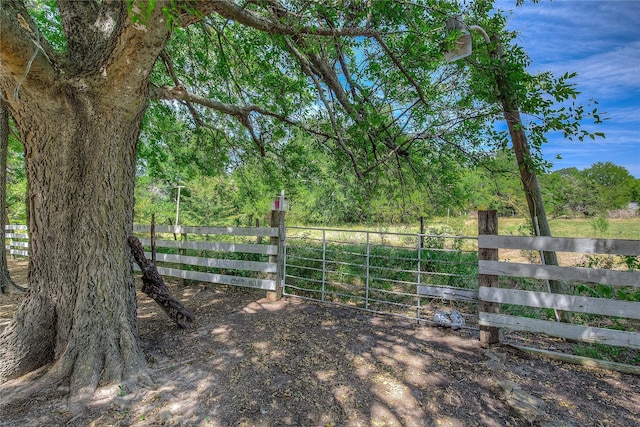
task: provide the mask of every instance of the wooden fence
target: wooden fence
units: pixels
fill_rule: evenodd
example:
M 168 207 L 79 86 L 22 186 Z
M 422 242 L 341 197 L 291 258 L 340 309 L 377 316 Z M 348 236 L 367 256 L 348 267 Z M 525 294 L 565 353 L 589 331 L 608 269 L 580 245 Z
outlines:
M 278 259 L 278 255 L 281 250 L 282 232 L 279 227 L 210 227 L 185 226 L 156 226 L 155 230 L 162 238 L 155 240 L 157 269 L 162 276 L 213 283 L 262 289 L 277 293 L 282 264 Z M 149 236 L 151 226 L 143 225 L 134 225 L 134 233 Z M 146 250 L 145 254 L 149 260 L 152 256 L 150 250 L 151 242 L 150 238 L 141 238 L 140 241 Z M 266 244 L 260 241 L 265 237 L 270 238 Z M 173 236 L 173 240 L 166 238 Z
M 445 299 L 479 300 L 478 319 L 481 341 L 485 344 L 498 343 L 500 328 L 538 333 L 570 339 L 640 349 L 640 332 L 634 332 L 543 320 L 500 313 L 500 304 L 577 312 L 636 320 L 640 320 L 640 302 L 498 287 L 500 276 L 549 280 L 574 281 L 629 288 L 635 291 L 640 289 L 640 272 L 573 267 L 550 266 L 499 261 L 498 254 L 499 249 L 515 249 L 531 251 L 549 251 L 640 256 L 640 242 L 627 240 L 501 236 L 497 235 L 497 215 L 490 211 L 479 213 L 478 260 L 478 293 L 474 290 L 454 289 L 448 286 L 433 286 L 418 279 L 416 298 L 420 309 L 420 298 L 427 296 Z M 270 299 L 279 299 L 284 282 L 285 258 L 284 248 L 285 232 L 283 211 L 272 211 L 271 227 L 225 228 L 221 227 L 155 226 L 160 238 L 156 241 L 158 270 L 164 276 L 207 282 L 264 289 Z M 8 254 L 28 256 L 28 236 L 25 225 L 7 225 L 6 232 Z M 134 230 L 146 248 L 150 249 L 149 226 L 135 225 Z M 324 281 L 319 292 L 324 295 Z
M 478 238 L 479 255 L 479 322 L 483 344 L 490 344 L 499 341 L 498 328 L 540 333 L 575 340 L 640 349 L 640 331 L 633 332 L 528 318 L 499 313 L 499 304 L 511 304 L 523 306 L 593 314 L 631 319 L 640 319 L 640 302 L 524 290 L 497 288 L 499 276 L 580 282 L 622 287 L 640 288 L 640 272 L 576 267 L 566 267 L 498 261 L 497 253 L 499 249 L 515 249 L 537 251 L 549 251 L 638 256 L 640 252 L 640 242 L 628 240 L 537 237 L 499 236 L 486 230 L 497 230 L 497 215 L 490 212 L 480 212 L 479 224 L 488 224 Z
M 274 227 L 203 227 L 181 226 L 156 226 L 155 229 L 161 238 L 156 239 L 156 258 L 159 273 L 163 276 L 206 282 L 263 289 L 268 291 L 267 296 L 271 298 L 281 295 L 280 286 L 283 268 L 282 253 L 282 242 L 284 238 L 284 229 L 280 226 L 279 211 L 275 211 Z M 29 256 L 27 225 L 5 225 L 5 233 L 7 253 L 16 256 Z M 145 255 L 151 260 L 150 225 L 134 225 L 134 233 L 144 237 L 139 239 L 146 250 Z M 260 242 L 265 237 L 270 239 L 264 243 Z M 249 260 L 241 258 L 253 258 Z
M 27 226 L 19 224 L 12 224 L 8 225 L 5 225 L 5 234 L 7 254 L 21 256 L 28 256 L 28 246 L 29 248 Z

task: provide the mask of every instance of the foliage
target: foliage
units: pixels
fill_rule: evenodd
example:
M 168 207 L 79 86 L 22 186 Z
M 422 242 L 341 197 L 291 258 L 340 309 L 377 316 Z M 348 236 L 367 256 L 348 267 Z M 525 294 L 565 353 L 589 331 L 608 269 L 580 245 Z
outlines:
M 556 79 L 549 73 L 531 77 L 525 68 L 529 61 L 522 47 L 514 45 L 515 34 L 503 31 L 506 23 L 501 14 L 490 14 L 492 2 L 482 1 L 460 11 L 455 3 L 418 2 L 410 6 L 393 2 L 374 2 L 369 9 L 346 4 L 330 8 L 315 3 L 298 10 L 298 2 L 288 3 L 306 26 L 309 17 L 319 15 L 321 24 L 333 27 L 348 27 L 367 22 L 382 30 L 379 36 L 322 38 L 309 34 L 269 34 L 213 14 L 191 27 L 177 28 L 152 74 L 153 85 L 182 88 L 233 106 L 257 106 L 248 114 L 239 116 L 192 102 L 153 104 L 148 112 L 139 155 L 151 175 L 173 183 L 190 181 L 195 165 L 205 177 L 217 175 L 233 180 L 241 194 L 253 196 L 241 203 L 246 216 L 258 215 L 257 206 L 264 207 L 282 186 L 297 202 L 291 217 L 303 223 L 403 222 L 415 215 L 437 215 L 452 209 L 457 212 L 480 205 L 498 206 L 508 212 L 527 212 L 517 182 L 501 178 L 499 185 L 468 174 L 462 182 L 458 177 L 463 169 L 493 161 L 493 155 L 506 145 L 507 133 L 495 124 L 504 121 L 495 94 L 495 66 L 483 41 L 478 38 L 472 59 L 456 64 L 443 64 L 442 51 L 453 38 L 438 30 L 447 16 L 466 12 L 468 22 L 480 24 L 492 33 L 500 34 L 505 50 L 505 74 L 524 112 L 538 118 L 528 130 L 535 149 L 531 162 L 537 168 L 545 168 L 539 151 L 545 140 L 544 133 L 555 130 L 580 138 L 585 135 L 578 124 L 588 115 L 581 106 L 554 106 L 578 97 L 569 73 Z M 268 17 L 274 10 L 257 4 L 248 4 L 248 9 Z M 490 170 L 493 176 L 515 169 L 515 161 Z M 476 193 L 478 181 L 486 188 Z M 493 150 L 487 159 L 485 149 Z
M 462 178 L 467 197 L 469 209 L 476 209 L 480 207 L 497 210 L 502 215 L 527 215 L 527 205 L 521 188 L 520 179 L 514 168 L 516 161 L 513 152 L 503 149 L 492 153 L 487 157 L 483 164 L 474 168 L 467 169 Z
M 616 299 L 626 301 L 640 302 L 640 289 L 629 287 L 622 287 L 597 284 L 581 284 L 576 287 L 576 293 L 596 298 Z M 595 254 L 591 254 L 585 256 L 578 266 L 590 268 L 609 269 L 625 267 L 630 271 L 637 270 L 640 265 L 639 257 L 635 256 L 616 256 Z
M 625 301 L 640 302 L 640 290 L 632 288 L 619 288 L 600 284 L 598 285 L 579 285 L 575 290 L 580 294 L 596 298 L 615 299 Z
M 584 256 L 584 259 L 577 265 L 579 266 L 588 268 L 611 269 L 616 264 L 616 260 L 614 256 L 610 255 L 602 254 L 589 254 Z
M 609 228 L 610 224 L 606 217 L 603 215 L 598 216 L 598 217 L 591 221 L 591 225 L 595 232 L 600 234 L 601 236 L 605 234 Z
M 559 215 L 574 215 L 580 213 L 587 215 L 606 214 L 607 210 L 625 208 L 631 202 L 640 199 L 637 189 L 640 184 L 640 179 L 636 179 L 623 167 L 615 165 L 610 162 L 596 163 L 580 172 L 576 168 L 565 169 L 544 176 L 542 180 L 546 193 L 551 196 L 553 211 Z
M 26 195 L 27 187 L 27 182 L 24 161 L 24 149 L 17 136 L 17 131 L 11 122 L 10 127 L 9 142 L 7 154 L 6 205 L 9 223 L 26 223 L 27 213 Z
M 626 348 L 595 343 L 596 344 L 580 344 L 574 345 L 573 350 L 574 354 L 580 356 L 609 361 L 634 365 L 640 365 L 640 354 L 636 351 Z
M 141 224 L 150 224 L 152 215 L 155 213 L 156 223 L 161 224 L 168 224 L 170 219 L 175 217 L 175 203 L 172 199 L 172 187 L 164 184 L 147 176 L 139 176 L 136 181 L 135 197 L 134 222 Z
M 640 256 L 630 256 L 628 255 L 623 257 L 624 262 L 627 267 L 629 271 L 639 271 L 640 269 Z
M 201 177 L 198 181 L 202 185 L 184 188 L 180 202 L 183 209 L 182 224 L 196 225 L 203 224 L 211 224 L 240 225 L 240 200 L 232 196 L 238 191 L 233 180 L 226 180 L 222 177 Z
M 600 209 L 601 204 L 599 204 L 597 186 L 592 181 L 585 179 L 584 173 L 574 168 L 560 170 L 551 174 L 541 175 L 541 184 L 544 189 L 544 193 L 547 197 L 547 202 L 546 206 L 550 207 L 550 212 L 556 216 L 593 215 Z
M 626 207 L 629 202 L 640 200 L 639 183 L 624 167 L 618 166 L 610 162 L 597 162 L 583 172 L 586 180 L 594 182 L 597 186 L 600 193 L 599 201 L 602 207 L 606 206 L 614 209 Z
M 296 35 L 265 32 L 215 14 L 201 15 L 196 5 L 183 10 L 174 1 L 161 5 L 172 36 L 151 73 L 153 87 L 181 87 L 204 98 L 237 107 L 258 106 L 243 116 L 191 100 L 152 102 L 147 111 L 139 145 L 136 218 L 149 218 L 154 208 L 161 218 L 171 218 L 172 187 L 185 183 L 184 220 L 200 219 L 212 222 L 236 222 L 263 216 L 278 190 L 284 188 L 292 201 L 291 220 L 302 224 L 412 222 L 417 217 L 461 213 L 479 206 L 497 208 L 504 214 L 526 214 L 526 205 L 518 182 L 513 156 L 505 149 L 507 138 L 494 81 L 499 65 L 523 112 L 534 118 L 526 130 L 533 146 L 532 167 L 544 169 L 540 153 L 548 131 L 562 131 L 570 138 L 597 137 L 579 128 L 586 117 L 600 122 L 597 110 L 578 105 L 579 94 L 571 81 L 576 73 L 531 75 L 526 71 L 529 59 L 513 33 L 505 32 L 506 18 L 489 0 L 462 7 L 454 2 L 374 2 L 367 8 L 344 2 L 338 7 L 289 1 L 285 6 L 297 14 L 299 28 L 313 25 L 355 29 L 366 21 L 379 35 L 322 37 L 304 31 Z M 640 184 L 605 164 L 587 173 L 544 174 L 545 201 L 555 215 L 601 212 L 639 198 Z M 504 65 L 496 64 L 489 54 L 490 49 L 480 37 L 474 37 L 474 54 L 467 60 L 445 65 L 441 52 L 456 38 L 439 30 L 448 16 L 463 14 L 466 22 L 480 24 L 491 34 L 499 35 L 504 49 Z M 60 53 L 67 49 L 56 1 L 40 0 L 29 9 L 48 42 Z M 156 2 L 126 1 L 132 20 L 147 26 Z M 204 214 L 198 206 L 228 202 L 229 213 Z M 251 3 L 246 7 L 268 19 L 277 11 L 267 4 Z M 197 24 L 181 28 L 178 17 L 185 12 L 198 17 Z M 21 179 L 8 189 L 10 198 L 27 188 Z M 22 219 L 27 214 L 12 199 L 10 213 Z M 213 203 L 212 187 L 228 196 Z M 597 200 L 595 195 L 604 188 L 605 194 Z

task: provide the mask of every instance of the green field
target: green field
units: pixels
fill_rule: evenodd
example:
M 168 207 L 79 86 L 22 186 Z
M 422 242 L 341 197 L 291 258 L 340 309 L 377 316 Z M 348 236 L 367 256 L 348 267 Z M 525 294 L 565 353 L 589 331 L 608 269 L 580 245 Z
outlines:
M 601 220 L 593 218 L 553 219 L 549 220 L 552 235 L 556 237 L 597 238 L 612 238 L 617 239 L 640 240 L 640 216 L 632 218 L 618 219 L 604 219 L 604 229 Z M 466 217 L 435 218 L 425 219 L 425 234 L 466 236 L 471 237 L 477 236 L 477 219 Z M 396 233 L 406 233 L 410 234 L 419 233 L 420 229 L 418 221 L 414 224 L 392 225 L 379 224 L 375 225 L 365 224 L 357 224 L 322 226 L 326 228 L 332 228 L 352 231 L 361 230 Z M 530 235 L 526 219 L 522 217 L 499 217 L 499 235 Z M 304 227 L 308 224 L 298 224 Z
M 608 228 L 604 231 L 598 227 L 597 219 L 591 218 L 559 219 L 553 219 L 549 221 L 552 235 L 558 237 L 603 238 L 627 239 L 634 240 L 640 240 L 640 217 L 620 219 L 607 219 Z M 499 233 L 503 235 L 526 235 L 528 231 L 526 228 L 527 220 L 520 217 L 508 217 L 506 218 L 499 218 Z M 465 219 L 462 225 L 460 219 L 450 219 L 449 224 L 461 231 L 465 235 L 472 236 L 477 234 L 477 221 L 474 219 Z M 433 222 L 440 224 L 446 224 L 446 219 L 437 219 Z

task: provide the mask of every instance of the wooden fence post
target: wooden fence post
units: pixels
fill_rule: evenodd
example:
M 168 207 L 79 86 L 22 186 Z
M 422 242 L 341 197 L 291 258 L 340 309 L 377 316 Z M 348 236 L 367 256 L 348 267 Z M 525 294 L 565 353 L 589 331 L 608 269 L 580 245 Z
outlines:
M 256 241 L 257 244 L 262 244 L 263 236 L 257 236 Z M 256 218 L 255 221 L 255 227 L 258 228 L 260 227 L 260 223 L 259 218 Z M 250 225 L 251 227 L 251 224 Z
M 282 298 L 283 292 L 282 284 L 284 272 L 284 236 L 285 230 L 284 226 L 285 210 L 271 210 L 271 215 L 270 226 L 278 228 L 278 235 L 270 237 L 270 245 L 277 245 L 277 255 L 269 255 L 269 262 L 278 264 L 277 265 L 275 274 L 271 273 L 269 278 L 276 281 L 276 287 L 275 291 L 267 291 L 267 299 L 272 302 L 278 301 Z
M 478 210 L 478 235 L 498 235 L 498 218 L 496 210 Z M 499 342 L 499 328 L 480 325 L 480 341 L 482 346 L 488 346 Z M 479 245 L 478 250 L 478 259 L 488 261 L 498 261 L 498 249 L 481 248 Z M 498 287 L 498 276 L 492 275 L 479 274 L 478 278 L 479 282 L 479 287 Z M 499 313 L 499 304 L 480 300 L 478 306 L 479 312 Z
M 182 258 L 182 256 L 186 256 L 187 252 L 188 251 L 184 248 L 180 248 L 179 250 L 179 254 Z M 187 242 L 187 233 L 182 232 L 181 235 L 181 242 Z M 186 286 L 187 284 L 187 279 L 182 278 L 180 281 L 182 286 Z M 185 264 L 180 264 L 180 268 L 182 271 L 185 267 Z

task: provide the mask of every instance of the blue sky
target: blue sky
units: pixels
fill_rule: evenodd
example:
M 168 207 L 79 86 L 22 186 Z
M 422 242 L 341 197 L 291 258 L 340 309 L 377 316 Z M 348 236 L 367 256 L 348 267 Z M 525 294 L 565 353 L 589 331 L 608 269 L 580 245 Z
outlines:
M 509 18 L 509 28 L 519 31 L 518 42 L 533 60 L 529 71 L 551 71 L 557 76 L 570 72 L 577 72 L 578 76 L 573 80 L 581 94 L 579 99 L 585 105 L 591 97 L 598 101 L 597 109 L 601 112 L 606 112 L 609 119 L 601 126 L 588 125 L 586 129 L 606 133 L 606 139 L 589 140 L 572 142 L 563 139 L 561 135 L 549 135 L 549 143 L 543 147 L 543 156 L 554 163 L 553 170 L 568 167 L 587 168 L 594 163 L 610 161 L 627 169 L 635 177 L 640 178 L 640 0 L 541 0 L 536 5 L 529 0 L 522 7 L 515 7 L 515 0 L 497 0 L 496 5 L 506 12 L 513 11 Z M 561 156 L 561 160 L 556 159 L 557 154 Z

